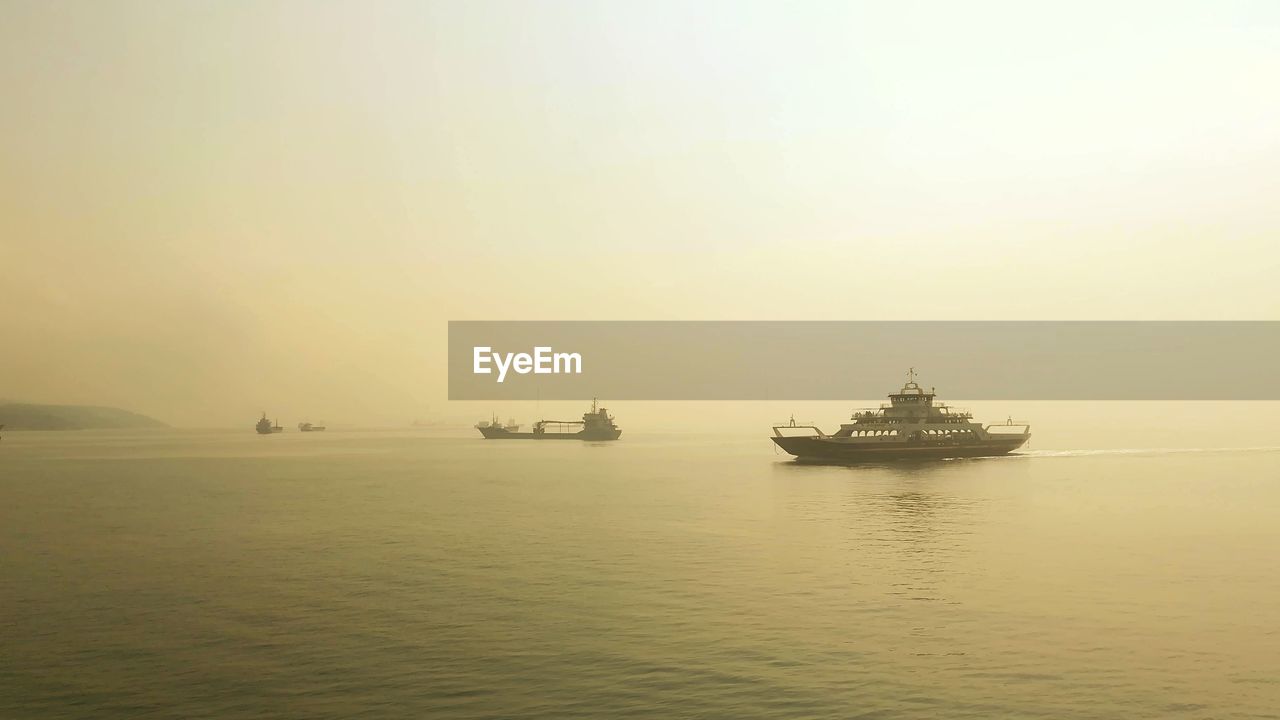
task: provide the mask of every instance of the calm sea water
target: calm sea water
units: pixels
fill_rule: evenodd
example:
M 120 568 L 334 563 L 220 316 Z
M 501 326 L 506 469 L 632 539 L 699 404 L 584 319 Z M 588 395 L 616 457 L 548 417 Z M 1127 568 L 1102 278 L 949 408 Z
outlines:
M 860 468 L 797 466 L 774 454 L 762 436 L 647 436 L 633 431 L 616 444 L 486 442 L 457 432 L 458 438 L 420 433 L 292 433 L 264 438 L 245 433 L 7 433 L 0 445 L 0 630 L 0 718 L 486 718 L 711 717 L 734 718 L 1280 718 L 1280 450 L 1037 449 L 1022 457 Z

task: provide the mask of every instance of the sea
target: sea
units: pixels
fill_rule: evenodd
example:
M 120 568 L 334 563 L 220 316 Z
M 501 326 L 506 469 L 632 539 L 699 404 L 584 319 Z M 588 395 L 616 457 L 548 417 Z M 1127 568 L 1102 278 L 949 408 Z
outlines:
M 1018 456 L 846 467 L 801 465 L 773 451 L 767 433 L 646 432 L 623 423 L 623 439 L 613 443 L 484 441 L 471 428 L 351 430 L 257 436 L 249 430 L 4 432 L 0 459 L 0 718 L 441 718 L 1280 718 L 1280 435 L 1224 434 L 1205 446 L 1189 431 L 1162 445 L 1160 434 L 1039 437 Z

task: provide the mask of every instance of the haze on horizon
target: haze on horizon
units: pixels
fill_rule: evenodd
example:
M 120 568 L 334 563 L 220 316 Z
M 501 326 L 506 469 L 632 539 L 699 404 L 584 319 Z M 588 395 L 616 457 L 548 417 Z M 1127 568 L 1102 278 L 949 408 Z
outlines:
M 263 409 L 296 419 L 401 424 L 415 417 L 463 414 L 446 403 L 446 321 L 480 319 L 1280 319 L 1280 205 L 1280 5 L 1260 2 L 911 3 L 781 3 L 191 2 L 56 3 L 0 0 L 0 399 L 120 406 L 182 426 L 248 423 Z

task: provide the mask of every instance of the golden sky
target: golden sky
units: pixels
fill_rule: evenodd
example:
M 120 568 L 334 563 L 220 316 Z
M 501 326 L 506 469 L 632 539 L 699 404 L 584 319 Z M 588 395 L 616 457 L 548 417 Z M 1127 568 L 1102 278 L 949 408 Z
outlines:
M 1280 4 L 1265 2 L 676 3 L 520 2 L 0 2 L 0 399 L 121 405 L 177 424 L 228 425 L 270 409 L 284 416 L 377 423 L 448 413 L 444 367 L 447 319 L 1280 319 Z

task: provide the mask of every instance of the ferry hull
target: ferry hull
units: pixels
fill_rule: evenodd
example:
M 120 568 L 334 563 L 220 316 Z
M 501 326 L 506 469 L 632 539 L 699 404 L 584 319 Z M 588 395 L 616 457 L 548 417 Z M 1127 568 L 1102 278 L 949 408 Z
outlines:
M 501 428 L 484 427 L 477 428 L 486 439 L 553 440 L 610 441 L 620 439 L 621 429 L 616 429 L 604 431 L 593 431 L 583 430 L 575 433 L 549 432 L 536 433 L 532 432 L 511 432 Z
M 1005 455 L 1019 448 L 1028 441 L 1031 435 L 1019 435 L 1009 438 L 995 438 L 972 443 L 947 443 L 899 442 L 879 444 L 842 442 L 835 440 L 810 436 L 776 437 L 771 438 L 778 446 L 802 462 L 851 463 L 909 459 L 939 459 L 973 457 L 988 457 Z

